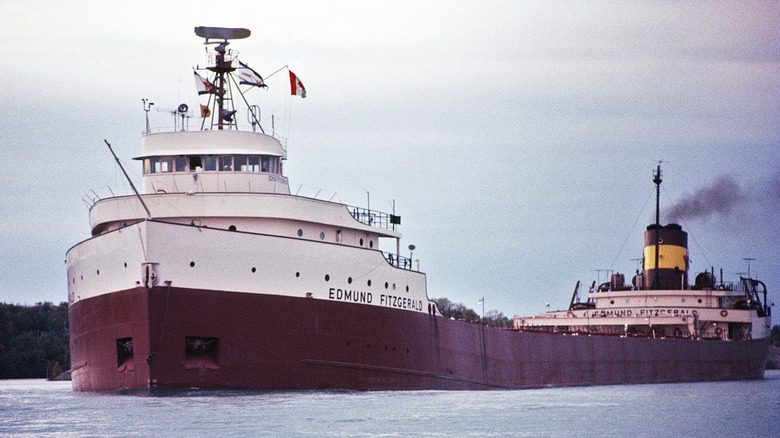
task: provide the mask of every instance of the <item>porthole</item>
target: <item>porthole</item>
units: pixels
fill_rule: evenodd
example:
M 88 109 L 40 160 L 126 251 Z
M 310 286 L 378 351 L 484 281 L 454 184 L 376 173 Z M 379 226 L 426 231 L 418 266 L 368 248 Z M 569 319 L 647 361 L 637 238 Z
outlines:
M 83 275 L 80 275 L 80 280 L 83 280 Z
M 702 303 L 702 299 L 698 299 L 697 301 L 698 303 Z
M 228 230 L 231 231 L 236 231 L 236 227 L 234 225 L 230 225 L 232 226 L 229 226 Z
M 367 281 L 367 285 L 370 287 L 372 283 L 370 279 Z
M 614 300 L 610 300 L 610 304 L 614 304 Z
M 359 240 L 359 245 L 362 246 L 363 246 L 364 242 L 362 238 Z
M 395 290 L 396 289 L 396 285 L 394 282 L 392 285 L 392 289 Z
M 683 297 L 681 300 L 682 303 L 685 303 L 686 301 L 685 297 L 684 299 Z
M 407 284 L 406 288 L 406 292 L 409 292 L 409 287 Z
M 256 268 L 254 267 L 252 267 L 251 270 L 252 273 L 255 273 L 256 272 Z
M 300 277 L 300 272 L 296 272 L 295 277 L 296 275 L 296 278 Z
M 371 345 L 369 344 L 367 344 L 367 349 L 370 349 Z
M 194 267 L 195 266 L 195 262 L 193 261 L 190 262 L 190 267 Z
M 373 241 L 369 241 L 369 247 L 372 248 L 373 248 Z
M 99 270 L 96 271 L 98 276 L 99 274 L 100 276 L 100 271 Z
M 349 277 L 348 280 L 348 284 L 351 284 L 352 282 L 352 277 Z
M 325 278 L 324 276 L 326 282 L 329 281 L 330 277 L 327 273 L 325 276 Z
M 347 341 L 346 344 L 347 347 L 351 346 L 350 345 L 350 341 Z
M 300 237 L 302 237 L 303 233 L 302 229 L 298 229 L 297 234 Z
M 384 285 L 385 289 L 388 289 L 389 287 L 389 283 L 387 282 L 386 281 Z
M 127 264 L 125 261 L 124 266 L 126 268 L 127 268 Z
M 320 239 L 323 240 L 324 240 L 325 236 L 325 234 L 326 233 L 322 232 L 320 234 Z

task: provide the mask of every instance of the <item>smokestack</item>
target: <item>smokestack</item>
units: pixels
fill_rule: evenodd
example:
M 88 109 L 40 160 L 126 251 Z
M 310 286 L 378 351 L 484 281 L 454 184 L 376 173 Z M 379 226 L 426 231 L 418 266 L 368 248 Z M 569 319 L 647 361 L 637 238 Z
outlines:
M 687 234 L 678 224 L 669 224 L 662 227 L 654 224 L 647 227 L 645 234 L 644 263 L 644 284 L 646 289 L 682 289 L 687 288 L 688 257 L 687 252 Z M 658 250 L 658 256 L 656 259 L 656 246 Z M 654 265 L 658 259 L 658 268 Z M 658 246 L 656 242 L 656 236 L 658 236 Z

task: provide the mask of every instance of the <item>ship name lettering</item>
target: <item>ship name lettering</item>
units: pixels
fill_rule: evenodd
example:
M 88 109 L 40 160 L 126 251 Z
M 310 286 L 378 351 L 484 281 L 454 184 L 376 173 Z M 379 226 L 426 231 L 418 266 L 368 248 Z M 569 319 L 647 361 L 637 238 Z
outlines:
M 412 309 L 420 311 L 422 310 L 422 300 L 413 300 L 408 298 L 382 294 L 380 296 L 380 305 L 392 307 L 408 309 Z
M 697 315 L 698 311 L 694 309 L 678 309 L 668 308 L 666 309 L 644 309 L 640 310 L 639 315 L 641 317 L 654 317 L 671 316 L 673 317 L 678 316 Z
M 602 310 L 587 311 L 583 313 L 583 317 L 592 317 L 596 318 L 600 317 L 604 318 L 613 317 L 671 317 L 695 315 L 698 315 L 698 311 L 694 309 L 666 308 L 662 308 L 660 309 L 624 309 Z
M 285 178 L 280 177 L 271 175 L 268 176 L 268 181 L 280 183 L 287 184 L 287 182 L 285 179 Z
M 371 292 L 352 290 L 336 288 L 330 288 L 328 296 L 330 300 L 331 299 L 346 301 L 359 302 L 371 304 L 373 300 L 373 296 Z
M 634 314 L 633 309 L 617 309 L 613 310 L 604 310 L 592 312 L 590 316 L 593 317 L 632 317 Z

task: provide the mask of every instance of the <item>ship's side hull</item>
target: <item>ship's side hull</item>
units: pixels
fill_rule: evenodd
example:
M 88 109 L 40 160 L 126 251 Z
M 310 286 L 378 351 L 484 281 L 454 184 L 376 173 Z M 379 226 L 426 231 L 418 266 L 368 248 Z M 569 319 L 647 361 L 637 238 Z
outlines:
M 73 384 L 75 390 L 106 390 L 153 386 L 219 388 L 306 389 L 333 388 L 364 390 L 519 388 L 546 386 L 640 383 L 762 378 L 769 340 L 719 341 L 581 336 L 523 332 L 490 328 L 418 312 L 326 300 L 275 295 L 180 288 L 162 285 L 151 288 L 138 287 L 77 301 L 70 308 Z M 127 341 L 132 340 L 132 352 L 127 351 Z

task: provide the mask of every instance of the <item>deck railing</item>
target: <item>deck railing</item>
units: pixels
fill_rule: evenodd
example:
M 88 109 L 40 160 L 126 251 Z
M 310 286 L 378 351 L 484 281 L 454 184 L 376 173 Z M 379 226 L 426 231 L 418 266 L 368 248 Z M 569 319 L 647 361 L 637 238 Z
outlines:
M 371 226 L 388 229 L 395 229 L 395 225 L 400 225 L 400 216 L 398 216 L 378 211 L 355 206 L 351 206 L 347 205 L 351 215 L 358 221 L 364 224 Z
M 416 270 L 413 266 L 413 260 L 404 256 L 401 256 L 391 252 L 381 251 L 387 261 L 393 266 L 403 269 L 412 270 Z

